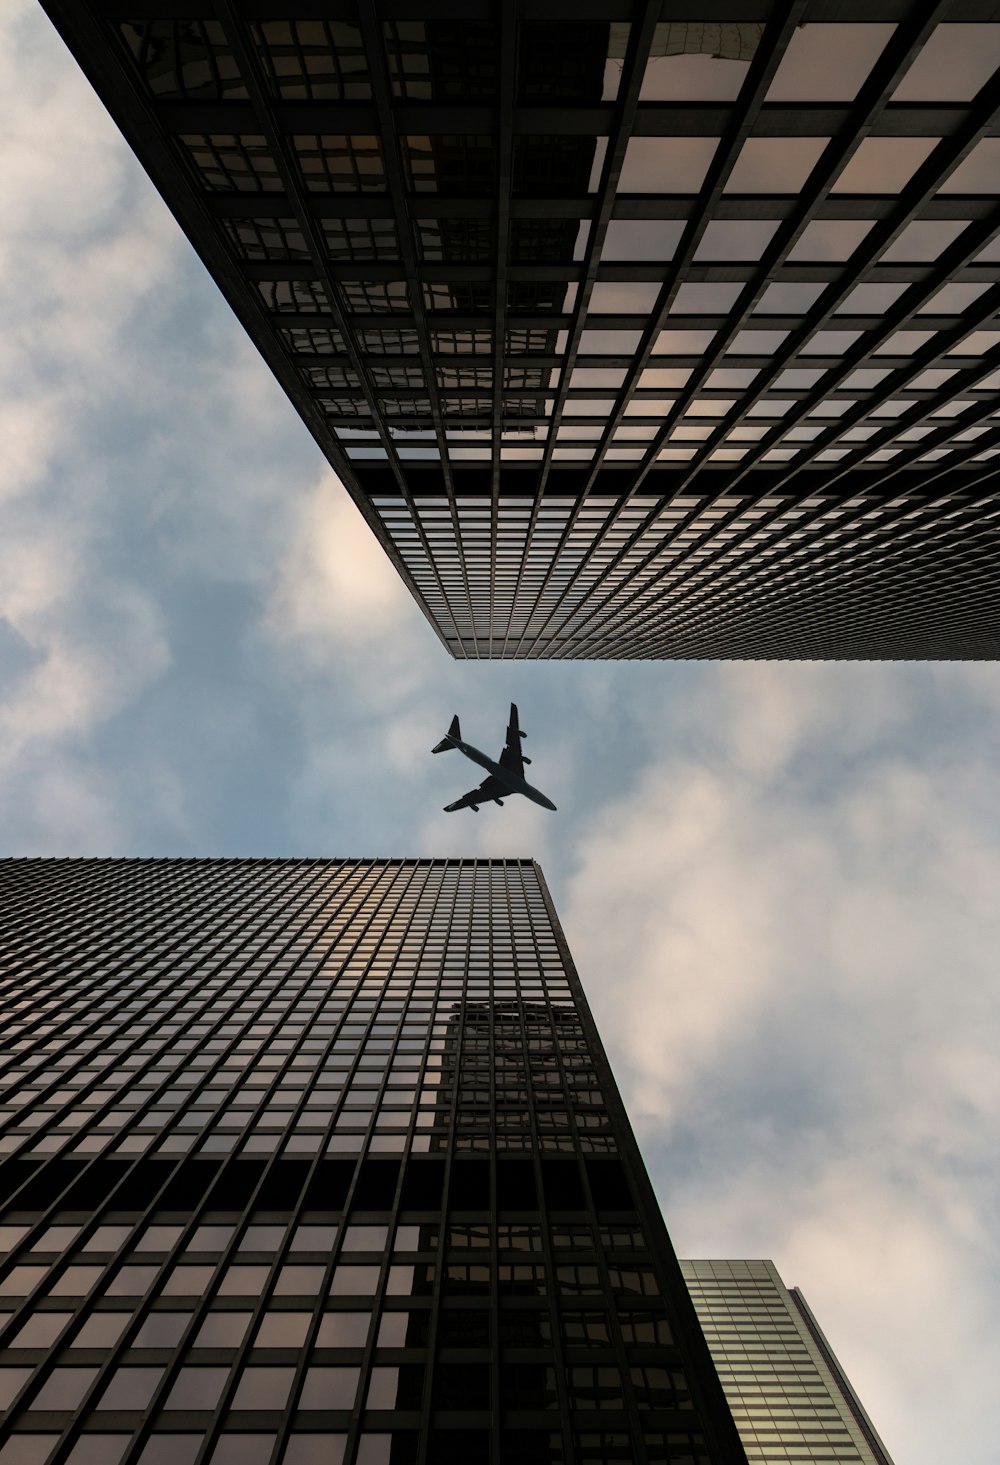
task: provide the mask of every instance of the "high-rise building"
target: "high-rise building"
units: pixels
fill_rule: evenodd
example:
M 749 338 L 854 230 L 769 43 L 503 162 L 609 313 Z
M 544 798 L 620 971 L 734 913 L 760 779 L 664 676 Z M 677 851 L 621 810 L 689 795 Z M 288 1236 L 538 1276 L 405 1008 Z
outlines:
M 633 1465 L 745 1465 L 745 1458 L 540 871 L 530 861 L 142 860 L 10 860 L 0 863 L 0 929 L 4 946 L 0 1163 L 0 1465 Z
M 751 1465 L 812 1465 L 892 1465 L 892 1460 L 798 1288 L 787 1289 L 772 1262 L 764 1260 L 684 1260 L 681 1266 Z
M 449 650 L 457 657 L 995 658 L 1000 652 L 998 514 L 1000 339 L 1000 24 L 978 0 L 902 5 L 897 0 L 679 5 L 555 0 L 544 7 L 424 0 L 412 7 L 348 0 L 335 3 L 43 0 L 47 10 Z

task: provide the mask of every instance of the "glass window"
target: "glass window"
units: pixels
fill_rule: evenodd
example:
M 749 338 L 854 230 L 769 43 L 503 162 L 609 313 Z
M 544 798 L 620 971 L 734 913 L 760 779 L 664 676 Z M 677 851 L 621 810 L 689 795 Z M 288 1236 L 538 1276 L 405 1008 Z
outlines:
M 759 259 L 776 232 L 778 225 L 776 221 L 764 220 L 715 220 L 708 223 L 695 254 L 695 260 L 744 261 L 755 261 Z
M 331 1410 L 353 1408 L 360 1378 L 360 1369 L 356 1367 L 313 1366 L 307 1369 L 298 1406 L 303 1409 Z
M 193 1365 L 181 1368 L 163 1406 L 167 1410 L 212 1410 L 218 1405 L 228 1374 L 228 1368 Z
M 1000 192 L 1000 138 L 983 138 L 940 188 L 941 193 L 961 193 L 995 195 Z
M 34 1410 L 75 1410 L 80 1406 L 87 1391 L 97 1376 L 97 1368 L 56 1367 L 51 1372 L 29 1407 Z
M 618 185 L 618 193 L 654 194 L 658 193 L 693 194 L 699 191 L 718 144 L 718 139 L 693 137 L 633 137 L 629 139 Z
M 275 1436 L 271 1434 L 245 1433 L 226 1433 L 221 1436 L 210 1457 L 211 1465 L 268 1465 L 273 1450 Z
M 303 1224 L 298 1227 L 292 1239 L 291 1250 L 310 1250 L 327 1252 L 331 1250 L 334 1244 L 337 1232 L 336 1226 L 326 1225 Z
M 827 138 L 799 137 L 751 137 L 746 140 L 725 186 L 725 193 L 772 194 L 796 194 L 801 190 L 828 142 Z
M 338 1311 L 325 1313 L 321 1319 L 316 1341 L 317 1347 L 340 1348 L 363 1348 L 367 1338 L 371 1317 L 370 1312 L 358 1312 Z M 398 1314 L 406 1319 L 408 1314 Z
M 969 102 L 988 81 L 1000 63 L 1000 23 L 944 23 L 937 26 L 909 68 L 892 97 L 892 102 Z
M 111 1278 L 105 1289 L 105 1294 L 109 1296 L 142 1296 L 153 1283 L 159 1274 L 159 1268 L 155 1265 L 145 1266 L 125 1265 Z
M 20 1348 L 47 1348 L 51 1346 L 71 1317 L 71 1313 L 37 1312 L 29 1318 L 13 1340 L 13 1346 Z
M 52 1434 L 20 1434 L 10 1437 L 0 1448 L 0 1465 L 44 1465 L 60 1436 Z
M 96 1407 L 100 1410 L 144 1410 L 150 1402 L 164 1372 L 161 1367 L 140 1367 L 124 1366 L 116 1370 Z
M 282 1465 L 342 1465 L 346 1443 L 346 1436 L 341 1434 L 314 1434 L 298 1433 L 290 1436 L 282 1460 Z
M 312 1318 L 312 1314 L 307 1312 L 288 1312 L 275 1310 L 267 1313 L 263 1318 L 254 1341 L 254 1347 L 300 1347 L 305 1341 Z
M 891 195 L 899 192 L 931 154 L 939 139 L 922 137 L 867 137 L 862 139 L 856 150 L 832 186 L 831 193 L 883 194 Z
M 179 1342 L 191 1318 L 191 1314 L 185 1311 L 177 1312 L 155 1311 L 148 1314 L 132 1342 L 132 1346 L 154 1348 L 172 1348 Z M 116 1314 L 108 1314 L 104 1316 L 115 1318 Z
M 130 1436 L 126 1434 L 109 1434 L 87 1433 L 80 1437 L 66 1458 L 66 1465 L 117 1465 L 130 1441 Z
M 763 314 L 785 314 L 792 315 L 803 314 L 811 308 L 826 287 L 822 284 L 813 284 L 785 281 L 776 281 L 766 287 L 755 307 L 756 311 Z
M 73 1348 L 110 1348 L 118 1341 L 131 1319 L 132 1314 L 127 1312 L 95 1312 L 85 1319 L 79 1331 L 70 1342 L 69 1346 Z
M 382 1252 L 386 1247 L 388 1236 L 388 1227 L 379 1225 L 355 1225 L 347 1226 L 343 1241 L 343 1250 Z
M 6 1410 L 34 1371 L 30 1368 L 0 1368 L 0 1409 Z
M 873 226 L 873 220 L 834 220 L 822 219 L 809 222 L 788 255 L 789 261 L 838 262 L 847 260 L 856 250 Z
M 275 1287 L 275 1294 L 280 1295 L 314 1295 L 322 1288 L 326 1269 L 320 1265 L 309 1266 L 305 1265 L 285 1265 L 280 1270 Z
M 934 261 L 967 228 L 968 220 L 915 220 L 906 226 L 899 236 L 880 256 L 880 263 L 920 263 Z
M 738 96 L 764 27 L 753 23 L 722 24 L 694 21 L 675 21 L 657 23 L 639 97 L 643 101 L 731 101 Z
M 642 219 L 612 219 L 608 225 L 601 255 L 603 261 L 645 261 L 666 262 L 672 258 L 683 231 L 684 223 L 678 220 Z
M 671 314 L 719 315 L 726 314 L 732 309 L 744 288 L 741 283 L 729 283 L 709 282 L 705 283 L 686 283 L 679 286 L 671 310 Z
M 136 1250 L 170 1251 L 181 1236 L 183 1228 L 178 1225 L 151 1225 L 146 1230 L 143 1235 L 136 1243 Z
M 396 1408 L 399 1379 L 399 1369 L 395 1367 L 377 1366 L 370 1370 L 365 1407 L 372 1409 L 392 1410 Z
M 837 307 L 835 313 L 846 314 L 880 314 L 891 308 L 908 287 L 903 284 L 875 284 L 865 283 L 855 287 Z
M 284 1410 L 295 1374 L 294 1367 L 271 1367 L 249 1366 L 242 1371 L 232 1405 L 233 1409 L 262 1410 Z
M 974 303 L 989 287 L 985 284 L 950 283 L 945 285 L 926 302 L 919 307 L 918 313 L 945 314 L 953 314 L 960 315 L 970 308 Z
M 850 101 L 854 99 L 895 29 L 893 24 L 808 23 L 795 27 L 766 97 L 767 102 L 797 102 Z
M 203 1434 L 169 1434 L 154 1434 L 148 1442 L 139 1459 L 139 1465 L 193 1465 L 204 1438 Z
M 659 282 L 608 282 L 600 281 L 594 285 L 589 306 L 589 313 L 626 315 L 633 314 L 648 315 L 656 305 L 660 289 Z
M 237 1264 L 227 1268 L 222 1277 L 219 1288 L 220 1295 L 258 1296 L 265 1288 L 270 1274 L 269 1267 L 262 1265 L 258 1266 Z M 205 1286 L 211 1277 L 212 1267 L 203 1268 L 178 1268 L 177 1271 L 206 1273 Z M 192 1289 L 181 1286 L 169 1290 L 176 1292 L 185 1292 Z
M 194 1346 L 205 1348 L 219 1347 L 234 1348 L 241 1345 L 252 1315 L 248 1312 L 210 1311 L 204 1320 L 194 1339 Z
M 379 1275 L 379 1266 L 342 1265 L 335 1268 L 330 1289 L 331 1295 L 373 1295 L 377 1287 Z

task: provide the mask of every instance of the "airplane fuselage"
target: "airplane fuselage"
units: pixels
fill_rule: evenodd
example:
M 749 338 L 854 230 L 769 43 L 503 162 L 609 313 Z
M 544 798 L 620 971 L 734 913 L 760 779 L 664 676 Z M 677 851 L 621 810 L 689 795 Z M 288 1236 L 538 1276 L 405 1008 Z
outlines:
M 478 749 L 453 736 L 450 740 L 452 746 L 459 750 L 469 759 L 481 767 L 503 784 L 512 793 L 520 793 L 542 807 L 556 812 L 556 807 L 546 796 L 520 776 L 505 768 Z

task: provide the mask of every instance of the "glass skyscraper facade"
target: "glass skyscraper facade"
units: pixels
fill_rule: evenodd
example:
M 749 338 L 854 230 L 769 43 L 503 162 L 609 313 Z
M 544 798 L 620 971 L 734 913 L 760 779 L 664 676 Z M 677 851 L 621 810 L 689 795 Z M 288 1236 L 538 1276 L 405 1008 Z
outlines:
M 528 860 L 65 860 L 0 861 L 2 1093 L 0 1156 L 0 1465 L 691 1465 L 742 1465 L 744 1454 L 542 877 Z
M 995 658 L 1000 650 L 997 474 L 1000 470 L 1000 22 L 979 0 L 901 6 L 896 0 L 712 3 L 553 0 L 544 7 L 449 1 L 305 0 L 44 0 L 45 6 L 452 655 L 457 657 Z
M 751 1465 L 892 1465 L 891 1459 L 799 1289 L 787 1289 L 772 1262 L 765 1260 L 684 1260 L 681 1267 L 730 1404 Z

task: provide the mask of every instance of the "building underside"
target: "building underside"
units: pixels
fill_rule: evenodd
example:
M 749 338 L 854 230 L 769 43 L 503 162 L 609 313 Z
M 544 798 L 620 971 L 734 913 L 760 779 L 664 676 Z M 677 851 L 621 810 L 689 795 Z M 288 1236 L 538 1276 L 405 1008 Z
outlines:
M 898 0 L 701 3 L 696 23 L 677 4 L 553 0 L 543 5 L 254 0 L 45 0 L 46 8 L 441 638 L 455 657 L 693 657 L 994 658 L 1000 648 L 997 487 L 1000 464 L 1000 24 L 990 3 L 904 4 Z

